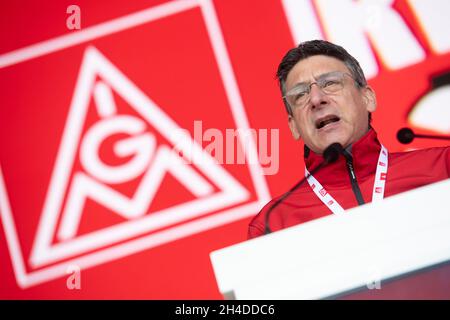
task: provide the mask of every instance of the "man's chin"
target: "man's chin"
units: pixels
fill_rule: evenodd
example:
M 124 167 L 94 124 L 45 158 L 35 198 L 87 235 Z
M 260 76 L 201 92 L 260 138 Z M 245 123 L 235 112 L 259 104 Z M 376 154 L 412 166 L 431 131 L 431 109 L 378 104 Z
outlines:
M 339 137 L 330 137 L 330 138 L 325 140 L 321 145 L 320 152 L 318 153 L 322 154 L 324 150 L 332 144 L 334 143 L 338 143 L 342 145 L 343 148 L 345 148 L 349 145 L 348 144 L 347 140 Z
M 322 152 L 330 145 L 334 143 L 340 143 L 344 148 L 347 147 L 349 141 L 348 134 L 347 134 L 340 128 L 336 130 L 332 130 L 325 132 L 320 132 L 318 136 L 318 137 L 321 142 L 321 144 L 320 142 Z

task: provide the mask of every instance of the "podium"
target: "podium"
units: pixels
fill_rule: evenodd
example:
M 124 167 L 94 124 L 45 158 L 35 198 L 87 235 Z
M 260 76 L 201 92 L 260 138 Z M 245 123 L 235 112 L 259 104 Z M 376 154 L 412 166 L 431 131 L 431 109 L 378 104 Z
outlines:
M 389 197 L 378 203 L 371 203 L 347 210 L 341 215 L 332 215 L 295 226 L 212 252 L 210 256 L 219 289 L 226 299 L 450 299 L 450 179 L 439 182 Z

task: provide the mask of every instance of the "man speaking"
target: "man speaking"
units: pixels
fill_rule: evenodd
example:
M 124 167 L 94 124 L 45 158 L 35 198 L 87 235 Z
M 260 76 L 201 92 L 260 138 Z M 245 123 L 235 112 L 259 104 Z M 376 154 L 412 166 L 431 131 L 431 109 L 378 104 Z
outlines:
M 267 233 L 332 214 L 342 214 L 345 210 L 368 202 L 379 201 L 386 197 L 448 178 L 450 177 L 450 147 L 431 148 L 407 152 L 391 153 L 378 141 L 376 132 L 371 126 L 371 113 L 375 111 L 377 106 L 375 92 L 367 83 L 358 61 L 343 48 L 326 41 L 315 40 L 305 42 L 287 52 L 278 68 L 277 75 L 285 107 L 288 114 L 288 123 L 294 139 L 302 139 L 304 143 L 305 177 L 287 193 L 270 201 L 250 223 L 248 233 L 250 239 Z M 337 144 L 342 146 L 339 157 L 325 163 L 323 153 L 330 145 Z

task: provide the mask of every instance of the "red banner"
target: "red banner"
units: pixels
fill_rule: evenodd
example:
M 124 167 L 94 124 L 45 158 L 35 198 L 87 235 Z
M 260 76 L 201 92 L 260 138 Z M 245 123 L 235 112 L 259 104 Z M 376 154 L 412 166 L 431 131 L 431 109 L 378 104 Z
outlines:
M 302 146 L 290 136 L 285 112 L 274 76 L 278 64 L 286 51 L 301 41 L 316 38 L 325 39 L 342 45 L 359 60 L 377 96 L 378 106 L 372 121 L 384 145 L 391 151 L 406 150 L 394 138 L 398 129 L 406 125 L 421 133 L 450 134 L 450 39 L 448 35 L 450 6 L 448 1 L 379 1 L 273 0 L 267 1 L 175 0 L 114 3 L 103 1 L 14 2 L 1 4 L 0 81 L 1 89 L 0 124 L 0 209 L 2 230 L 0 234 L 0 297 L 4 299 L 99 299 L 220 299 L 209 257 L 209 252 L 246 240 L 248 222 L 270 198 L 289 189 L 303 174 Z M 420 148 L 445 144 L 428 140 L 417 140 L 408 148 Z

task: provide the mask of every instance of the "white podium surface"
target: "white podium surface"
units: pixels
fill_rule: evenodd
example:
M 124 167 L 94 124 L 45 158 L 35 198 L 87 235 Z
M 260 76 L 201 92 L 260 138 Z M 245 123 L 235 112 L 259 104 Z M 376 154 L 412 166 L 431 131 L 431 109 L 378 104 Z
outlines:
M 343 215 L 332 215 L 295 226 L 212 252 L 210 256 L 220 292 L 226 296 L 231 296 L 237 299 L 322 299 L 365 286 L 372 289 L 383 286 L 383 280 L 395 277 L 440 263 L 450 261 L 450 179 L 389 197 L 378 203 L 372 203 L 347 210 Z

